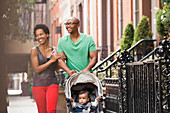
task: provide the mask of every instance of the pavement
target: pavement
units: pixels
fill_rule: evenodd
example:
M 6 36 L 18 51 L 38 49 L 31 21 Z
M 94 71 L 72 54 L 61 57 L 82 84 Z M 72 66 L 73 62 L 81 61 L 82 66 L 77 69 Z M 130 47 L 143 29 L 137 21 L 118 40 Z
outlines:
M 35 101 L 34 100 L 29 97 L 31 96 L 17 96 L 11 95 L 13 96 L 8 96 L 9 102 L 9 106 L 7 107 L 8 113 L 38 113 Z
M 22 94 L 22 90 L 8 90 L 7 93 L 8 91 L 8 95 L 21 95 Z
M 29 96 L 23 96 L 21 95 L 22 91 L 18 90 L 8 90 L 8 94 L 9 106 L 7 108 L 8 113 L 38 113 L 38 112 L 35 100 L 33 99 Z M 66 101 L 65 97 L 64 90 L 63 88 L 60 88 L 58 101 L 57 108 L 57 113 L 67 113 Z
M 33 99 L 29 96 L 21 96 L 22 90 L 8 90 L 8 94 L 9 106 L 7 107 L 8 113 L 38 113 L 36 104 L 34 100 L 35 99 Z

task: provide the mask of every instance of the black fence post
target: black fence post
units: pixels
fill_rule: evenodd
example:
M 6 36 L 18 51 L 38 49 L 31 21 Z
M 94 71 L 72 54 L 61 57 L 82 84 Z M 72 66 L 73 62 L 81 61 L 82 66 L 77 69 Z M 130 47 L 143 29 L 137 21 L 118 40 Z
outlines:
M 157 105 L 160 105 L 156 107 L 159 107 L 159 109 L 157 109 L 159 113 L 169 113 L 170 111 L 170 39 L 167 39 L 165 35 L 164 40 L 163 40 L 159 43 L 158 52 L 157 50 L 156 54 L 159 58 L 159 68 L 158 72 L 159 71 L 158 75 L 159 81 L 159 86 L 158 84 L 159 89 L 158 92 L 159 90 L 158 97 L 159 97 L 157 101 Z

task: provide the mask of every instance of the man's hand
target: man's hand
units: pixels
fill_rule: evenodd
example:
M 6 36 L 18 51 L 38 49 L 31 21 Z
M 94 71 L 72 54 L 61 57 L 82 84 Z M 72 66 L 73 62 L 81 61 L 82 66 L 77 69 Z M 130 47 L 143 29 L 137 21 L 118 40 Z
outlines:
M 70 101 L 71 102 L 73 102 L 73 98 L 71 96 Z
M 72 74 L 79 72 L 76 70 L 71 70 L 67 72 L 70 77 Z
M 99 95 L 96 99 L 98 101 L 100 101 L 100 97 L 101 98 Z
M 90 72 L 90 70 L 86 68 L 82 70 L 80 71 L 82 72 Z

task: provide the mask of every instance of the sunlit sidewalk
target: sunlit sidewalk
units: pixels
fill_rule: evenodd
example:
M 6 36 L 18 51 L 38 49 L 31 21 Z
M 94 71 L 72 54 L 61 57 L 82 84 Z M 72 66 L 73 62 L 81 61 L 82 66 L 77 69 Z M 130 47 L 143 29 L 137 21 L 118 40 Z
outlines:
M 22 91 L 23 90 L 8 90 L 8 95 L 21 95 Z
M 8 97 L 9 99 L 9 105 L 7 109 L 8 111 L 8 113 L 38 113 L 35 101 L 34 100 L 29 97 L 31 96 L 10 96 Z
M 8 113 L 38 113 L 36 103 L 33 98 L 32 100 L 30 97 L 31 96 L 21 96 L 22 92 L 21 90 L 8 90 L 8 93 L 9 97 L 8 95 L 9 102 L 9 106 L 7 107 Z M 64 88 L 60 88 L 59 93 L 59 95 L 57 107 L 57 113 L 67 113 L 66 101 L 64 92 Z

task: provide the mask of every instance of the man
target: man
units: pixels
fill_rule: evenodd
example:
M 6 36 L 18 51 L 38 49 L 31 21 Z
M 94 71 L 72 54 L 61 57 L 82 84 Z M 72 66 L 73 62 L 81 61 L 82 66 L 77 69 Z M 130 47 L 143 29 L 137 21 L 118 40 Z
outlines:
M 91 68 L 97 63 L 97 51 L 96 46 L 93 39 L 91 38 L 93 37 L 79 32 L 78 29 L 80 26 L 80 22 L 78 18 L 74 17 L 69 17 L 71 18 L 68 18 L 65 24 L 67 30 L 69 34 L 69 35 L 63 37 L 59 39 L 57 50 L 57 52 L 61 53 L 67 57 L 66 59 L 66 63 L 68 67 L 71 71 L 70 71 L 66 74 L 66 78 L 69 74 L 71 76 L 73 73 L 82 71 L 83 72 L 92 72 Z

